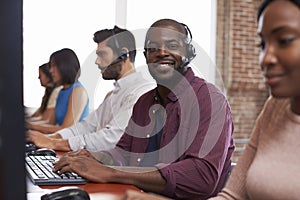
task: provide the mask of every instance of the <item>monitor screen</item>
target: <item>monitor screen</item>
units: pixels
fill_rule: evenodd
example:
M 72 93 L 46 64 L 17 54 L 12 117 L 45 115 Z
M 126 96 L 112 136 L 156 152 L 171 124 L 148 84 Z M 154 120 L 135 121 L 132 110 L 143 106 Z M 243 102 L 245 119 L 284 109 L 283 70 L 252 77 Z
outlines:
M 0 36 L 0 100 L 0 200 L 8 200 L 17 199 L 19 200 L 26 199 L 26 188 L 24 160 L 25 142 L 23 104 L 23 63 L 22 54 L 23 50 L 22 27 L 22 0 L 3 0 L 0 4 L 0 23 L 1 27 Z

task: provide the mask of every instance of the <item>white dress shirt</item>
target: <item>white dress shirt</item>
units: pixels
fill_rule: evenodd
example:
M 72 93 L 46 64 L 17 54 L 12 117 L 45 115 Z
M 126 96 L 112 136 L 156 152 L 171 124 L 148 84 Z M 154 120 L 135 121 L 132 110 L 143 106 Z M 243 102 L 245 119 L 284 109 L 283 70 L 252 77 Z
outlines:
M 78 150 L 84 148 L 90 151 L 98 151 L 112 149 L 116 144 L 124 132 L 124 131 L 131 116 L 133 107 L 138 98 L 143 94 L 155 87 L 155 82 L 152 82 L 143 78 L 142 74 L 138 72 L 134 72 L 120 79 L 114 83 L 115 88 L 107 94 L 105 98 L 98 108 L 87 116 L 84 120 L 70 127 L 58 131 L 63 139 L 67 139 L 72 150 Z

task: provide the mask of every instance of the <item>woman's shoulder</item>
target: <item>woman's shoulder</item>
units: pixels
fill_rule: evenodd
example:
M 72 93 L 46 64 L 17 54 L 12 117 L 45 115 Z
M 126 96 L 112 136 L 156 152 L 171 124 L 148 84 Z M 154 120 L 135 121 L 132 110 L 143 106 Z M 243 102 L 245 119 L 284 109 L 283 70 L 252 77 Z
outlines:
M 58 86 L 54 87 L 54 88 L 51 94 L 52 95 L 57 95 L 60 91 L 62 88 L 62 86 Z
M 283 108 L 284 110 L 288 107 L 286 106 L 289 106 L 290 102 L 288 98 L 276 98 L 272 96 L 269 96 L 265 103 L 263 110 L 271 112 L 277 112 L 282 110 Z
M 83 90 L 85 90 L 85 88 L 81 82 L 77 81 L 72 84 L 66 89 L 63 90 L 69 91 L 78 90 L 78 91 Z
M 76 82 L 74 83 L 67 88 L 62 88 L 59 92 L 59 96 L 67 96 L 71 95 L 75 93 L 83 94 L 87 92 L 86 91 L 82 84 L 80 82 Z
M 276 98 L 272 96 L 269 96 L 265 103 L 263 108 L 260 114 L 257 119 L 258 123 L 263 124 L 266 126 L 268 126 L 266 124 L 270 125 L 272 124 L 271 121 L 276 122 L 280 121 L 285 115 L 286 112 L 290 104 L 289 99 L 287 98 Z
M 83 94 L 86 93 L 86 90 L 82 84 L 78 82 L 78 84 L 74 85 L 73 90 L 72 88 L 72 93 L 74 93 L 74 92 Z
M 71 87 L 75 88 L 78 87 L 84 87 L 82 83 L 79 81 L 77 81 L 73 83 Z
M 74 97 L 88 98 L 88 95 L 86 90 L 83 85 L 79 82 L 77 82 L 76 86 L 73 87 L 72 92 L 71 92 L 73 97 L 76 96 Z

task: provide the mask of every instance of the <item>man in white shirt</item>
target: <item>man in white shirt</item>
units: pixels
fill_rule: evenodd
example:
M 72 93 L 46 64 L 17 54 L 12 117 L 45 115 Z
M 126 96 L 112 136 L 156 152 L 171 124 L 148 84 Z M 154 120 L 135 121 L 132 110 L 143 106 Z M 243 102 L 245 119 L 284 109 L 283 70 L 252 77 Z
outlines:
M 84 148 L 91 151 L 96 151 L 105 150 L 113 148 L 120 138 L 124 131 L 130 118 L 134 104 L 140 96 L 154 87 L 154 83 L 143 78 L 142 74 L 135 71 L 134 63 L 136 54 L 136 50 L 135 39 L 133 35 L 130 31 L 115 26 L 113 29 L 106 29 L 98 31 L 94 34 L 94 40 L 97 44 L 97 56 L 96 63 L 101 71 L 103 79 L 108 80 L 115 80 L 114 84 L 115 88 L 107 94 L 104 100 L 99 107 L 82 121 L 68 128 L 63 129 L 49 135 L 46 135 L 37 131 L 27 131 L 27 140 L 34 143 L 39 148 L 47 148 L 64 151 L 77 150 Z

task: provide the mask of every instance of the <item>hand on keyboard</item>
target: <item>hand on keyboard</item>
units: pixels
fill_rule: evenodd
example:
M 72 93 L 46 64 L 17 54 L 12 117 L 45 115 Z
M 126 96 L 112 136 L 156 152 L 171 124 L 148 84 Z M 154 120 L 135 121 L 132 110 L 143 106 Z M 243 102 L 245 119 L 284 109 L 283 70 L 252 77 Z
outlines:
M 26 167 L 27 172 L 30 179 L 32 180 L 34 184 L 39 185 L 58 185 L 79 184 L 85 184 L 86 180 L 75 173 L 71 172 L 67 172 L 62 174 L 58 174 L 52 171 L 53 165 L 52 163 L 57 160 L 57 157 L 53 156 L 45 156 L 29 155 L 25 157 Z

